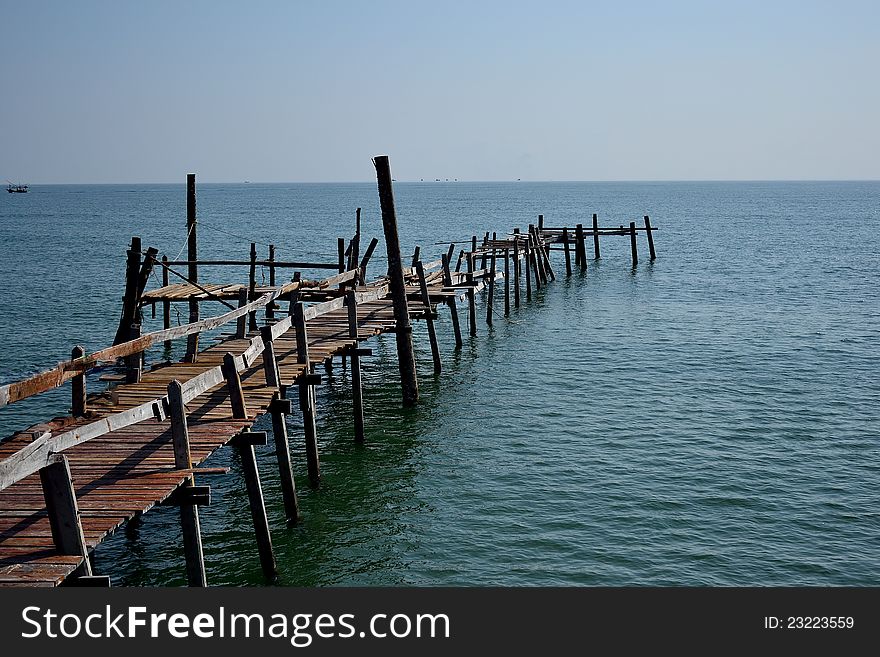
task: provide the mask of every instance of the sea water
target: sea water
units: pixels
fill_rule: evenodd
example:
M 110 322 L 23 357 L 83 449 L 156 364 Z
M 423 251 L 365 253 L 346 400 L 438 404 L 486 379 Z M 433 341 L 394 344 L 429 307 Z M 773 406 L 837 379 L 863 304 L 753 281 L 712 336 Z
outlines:
M 478 295 L 478 335 L 456 351 L 446 308 L 437 325 L 444 372 L 435 377 L 423 322 L 414 329 L 421 398 L 414 410 L 402 410 L 393 336 L 372 339 L 373 357 L 364 359 L 366 445 L 353 443 L 350 374 L 336 362 L 332 377 L 318 389 L 318 433 L 323 482 L 317 491 L 308 487 L 300 418 L 287 420 L 303 521 L 286 526 L 272 446 L 257 450 L 282 585 L 880 585 L 880 286 L 880 182 L 525 183 L 398 183 L 394 185 L 403 253 L 420 244 L 423 261 L 436 259 L 452 240 L 465 249 L 472 234 L 528 227 L 542 213 L 548 226 L 589 225 L 594 211 L 606 227 L 652 218 L 658 258 L 651 262 L 641 233 L 638 267 L 631 267 L 629 236 L 603 237 L 599 261 L 587 240 L 588 268 L 567 278 L 561 254 L 553 254 L 557 279 L 505 318 L 502 293 L 497 293 L 494 327 L 485 326 L 485 293 Z M 127 246 L 133 234 L 172 259 L 186 257 L 184 185 L 34 186 L 28 194 L 0 198 L 0 384 L 66 360 L 76 343 L 92 351 L 111 344 L 119 317 Z M 199 184 L 199 257 L 247 259 L 252 240 L 262 256 L 273 242 L 279 260 L 336 260 L 336 237 L 352 237 L 356 207 L 362 207 L 364 240 L 382 235 L 375 184 Z M 206 465 L 231 467 L 230 475 L 199 478 L 212 487 L 212 505 L 200 509 L 208 582 L 217 585 L 263 585 L 240 466 L 233 450 L 222 449 Z M 185 582 L 178 514 L 174 508 L 156 508 L 109 539 L 95 551 L 96 570 L 125 585 L 177 585 Z M 0 410 L 2 436 L 67 411 L 68 386 Z M 202 282 L 247 282 L 246 266 L 201 270 Z M 382 242 L 367 274 L 384 271 Z M 89 379 L 90 391 L 101 389 L 97 371 Z M 147 312 L 146 331 L 162 328 Z M 159 347 L 147 355 L 154 362 L 166 356 Z M 203 315 L 222 311 L 216 304 L 204 304 Z M 171 322 L 187 322 L 183 305 Z

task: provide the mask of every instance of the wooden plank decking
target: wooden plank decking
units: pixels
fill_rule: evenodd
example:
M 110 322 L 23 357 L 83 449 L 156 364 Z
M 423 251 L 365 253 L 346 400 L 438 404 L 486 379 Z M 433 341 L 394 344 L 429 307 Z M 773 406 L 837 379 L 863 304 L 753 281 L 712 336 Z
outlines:
M 191 473 L 176 470 L 169 422 L 151 419 L 91 440 L 66 450 L 87 546 L 91 550 L 127 520 L 166 500 Z M 83 558 L 59 555 L 55 549 L 38 473 L 34 474 L 0 492 L 0 586 L 57 586 L 81 565 Z M 31 441 L 32 432 L 61 429 L 67 430 L 165 395 L 169 381 L 176 379 L 182 383 L 222 363 L 225 352 L 240 353 L 248 347 L 250 340 L 229 338 L 200 353 L 197 363 L 164 364 L 145 373 L 140 383 L 118 385 L 111 398 L 91 397 L 89 406 L 95 415 L 76 421 L 65 417 L 20 433 L 0 445 L 0 459 L 8 457 Z M 199 465 L 267 410 L 275 390 L 266 386 L 260 358 L 240 374 L 249 416 L 245 419 L 233 419 L 226 385 L 219 384 L 188 404 L 188 424 L 193 468 Z M 354 342 L 349 336 L 348 311 L 344 308 L 319 316 L 308 325 L 309 351 L 312 362 L 319 362 L 345 350 Z M 363 340 L 394 328 L 394 319 L 390 300 L 382 299 L 358 305 L 358 340 Z M 282 384 L 288 384 L 302 373 L 304 366 L 298 363 L 295 331 L 289 330 L 274 342 Z

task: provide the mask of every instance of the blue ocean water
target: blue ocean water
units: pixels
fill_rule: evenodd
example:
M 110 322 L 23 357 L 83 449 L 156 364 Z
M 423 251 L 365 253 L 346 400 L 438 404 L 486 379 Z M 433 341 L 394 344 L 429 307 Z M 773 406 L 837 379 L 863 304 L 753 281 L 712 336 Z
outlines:
M 880 314 L 880 182 L 699 182 L 690 183 L 396 183 L 395 192 L 404 251 L 421 244 L 424 260 L 436 258 L 451 238 L 464 245 L 473 233 L 527 226 L 542 212 L 549 226 L 588 224 L 594 211 L 603 225 L 627 224 L 648 214 L 656 227 L 657 261 L 650 262 L 640 237 L 641 263 L 631 268 L 628 237 L 603 238 L 601 260 L 590 260 L 586 273 L 565 277 L 561 258 L 554 254 L 558 279 L 505 320 L 499 299 L 493 328 L 485 326 L 485 297 L 479 301 L 480 333 L 456 353 L 447 312 L 438 325 L 445 371 L 434 377 L 424 325 L 415 326 L 422 399 L 416 410 L 401 410 L 393 338 L 379 338 L 365 366 L 366 447 L 352 444 L 349 373 L 338 366 L 318 394 L 323 483 L 319 490 L 308 489 L 299 419 L 288 420 L 304 522 L 286 528 L 271 449 L 259 454 L 282 585 L 880 585 L 880 359 L 877 348 Z M 95 349 L 111 343 L 119 313 L 126 247 L 133 233 L 174 259 L 185 245 L 184 185 L 33 186 L 30 193 L 0 198 L 0 382 L 9 382 L 68 357 L 74 343 Z M 334 259 L 336 236 L 351 237 L 356 207 L 362 207 L 365 234 L 382 237 L 374 184 L 205 185 L 198 190 L 200 256 L 247 258 L 250 240 L 277 245 L 279 259 Z M 240 466 L 231 451 L 221 451 L 209 464 L 231 466 L 230 476 L 210 478 L 214 501 L 201 512 L 208 578 L 211 584 L 262 585 Z M 97 549 L 96 567 L 119 584 L 161 585 L 185 582 L 177 511 L 156 509 Z M 0 436 L 66 411 L 70 392 L 65 388 L 0 410 Z M 203 280 L 245 281 L 247 270 L 229 268 L 202 275 Z

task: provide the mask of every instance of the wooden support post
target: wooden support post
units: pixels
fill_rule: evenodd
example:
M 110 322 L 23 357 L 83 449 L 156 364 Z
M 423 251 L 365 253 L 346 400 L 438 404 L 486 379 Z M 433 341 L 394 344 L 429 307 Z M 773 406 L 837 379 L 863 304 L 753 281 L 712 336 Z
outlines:
M 132 236 L 131 245 L 127 252 L 125 284 L 122 312 L 113 344 L 117 345 L 127 341 L 131 325 L 135 320 L 137 313 L 137 304 L 136 299 L 139 273 L 141 264 L 141 238 Z
M 586 270 L 585 239 L 584 229 L 582 224 L 577 224 L 575 231 L 576 246 L 576 262 L 580 267 L 582 272 Z
M 282 493 L 286 517 L 288 522 L 294 524 L 299 520 L 298 502 L 292 468 L 286 423 L 286 416 L 290 407 L 290 402 L 284 398 L 280 390 L 274 394 L 269 406 L 269 411 L 271 416 L 273 436 L 278 463 Z
M 412 268 L 416 268 L 417 264 L 420 260 L 420 246 L 416 246 L 414 250 L 411 265 Z
M 454 254 L 455 248 L 455 244 L 451 243 L 447 251 L 446 256 L 447 263 L 451 268 L 451 264 L 452 258 Z
M 272 288 L 276 286 L 276 269 L 274 264 L 275 258 L 275 245 L 271 243 L 268 247 L 268 259 L 270 263 L 269 266 L 269 284 Z
M 272 331 L 272 327 L 267 325 L 261 328 L 260 333 L 264 346 L 262 354 L 262 358 L 264 366 L 264 372 L 267 386 L 273 388 L 281 388 L 281 382 L 274 346 Z
M 566 273 L 569 277 L 572 273 L 570 250 L 569 239 L 569 235 L 567 227 L 563 228 L 562 237 L 564 244 L 564 248 L 566 271 Z M 577 258 L 577 251 L 576 253 L 576 260 Z
M 465 250 L 461 249 L 459 253 L 458 259 L 457 259 L 455 271 L 458 272 L 462 271 L 461 270 L 461 266 L 464 259 L 465 254 Z
M 350 258 L 350 263 L 348 269 L 349 270 L 356 268 L 359 264 L 361 235 L 361 208 L 356 208 L 356 228 L 352 251 Z
M 493 248 L 491 252 L 490 269 L 488 285 L 486 324 L 492 326 L 493 305 L 494 299 L 496 264 L 496 260 L 495 249 Z
M 345 270 L 346 261 L 345 256 L 345 238 L 337 238 L 338 271 L 339 273 L 343 273 Z
M 543 247 L 539 242 L 536 229 L 534 225 L 530 223 L 529 228 L 529 233 L 532 240 L 532 247 L 531 251 L 536 271 L 536 280 L 539 290 L 542 284 L 546 284 L 547 280 L 547 276 L 543 266 Z
M 542 245 L 542 249 L 545 255 L 549 256 L 550 246 L 549 242 L 544 245 L 544 238 L 543 234 L 544 228 L 544 218 L 543 214 L 538 214 L 538 223 L 536 235 L 540 240 Z M 550 269 L 549 260 L 546 260 L 547 264 L 547 268 Z M 555 281 L 555 275 L 551 278 Z
M 532 229 L 530 226 L 529 235 L 529 253 L 534 276 L 534 279 L 536 290 L 540 290 L 542 286 L 542 279 L 538 262 L 537 246 Z
M 253 444 L 249 440 L 236 440 L 236 446 L 239 452 L 257 543 L 259 557 L 264 576 L 271 581 L 277 578 L 277 569 L 268 522 L 256 458 Z
M 504 303 L 504 313 L 505 317 L 510 316 L 510 252 L 509 248 L 504 248 L 504 258 L 505 262 L 504 267 L 504 276 L 505 280 L 504 285 L 505 298 Z
M 233 418 L 240 419 L 246 419 L 248 414 L 239 373 L 236 368 L 234 355 L 228 351 L 223 357 L 222 371 L 227 384 L 227 388 L 229 393 Z
M 297 360 L 303 367 L 303 373 L 299 378 L 298 384 L 300 409 L 303 415 L 303 419 L 307 464 L 310 483 L 314 488 L 320 484 L 320 469 L 316 435 L 314 386 L 309 383 L 308 377 L 311 373 L 311 367 L 309 356 L 307 331 L 303 303 L 299 301 L 294 308 L 293 324 L 295 329 L 297 348 Z
M 361 285 L 364 285 L 366 281 L 366 272 L 368 263 L 374 250 L 378 243 L 378 239 L 373 237 L 360 263 L 360 272 L 359 276 Z
M 425 316 L 429 337 L 435 375 L 441 373 L 442 368 L 436 332 L 431 311 L 431 307 L 430 298 L 426 281 L 423 263 L 419 260 L 415 265 L 419 280 L 419 284 L 423 302 L 425 309 Z
M 276 269 L 274 265 L 275 255 L 275 246 L 270 243 L 269 248 L 268 261 L 270 262 L 269 267 L 269 284 L 273 289 L 276 285 Z M 265 316 L 267 320 L 274 319 L 274 311 L 277 306 L 273 300 L 265 306 Z
M 187 174 L 186 221 L 187 229 L 188 269 L 187 278 L 194 284 L 199 283 L 198 269 L 196 201 L 196 192 L 195 173 Z M 187 335 L 187 347 L 184 362 L 196 362 L 198 356 L 199 340 L 199 333 Z M 195 299 L 189 299 L 189 324 L 199 321 L 199 301 Z
M 250 252 L 250 266 L 249 270 L 248 299 L 249 302 L 256 300 L 256 262 L 257 256 L 256 247 L 256 243 L 251 243 Z M 256 316 L 256 310 L 248 312 L 249 321 L 248 323 L 249 331 L 258 331 L 258 326 Z
M 594 247 L 594 258 L 599 260 L 600 256 L 599 235 L 598 222 L 598 218 L 596 212 L 592 216 L 593 235 Z
M 392 299 L 396 326 L 395 332 L 404 406 L 414 406 L 418 399 L 418 384 L 412 338 L 412 327 L 410 321 L 400 247 L 389 159 L 385 156 L 377 156 L 373 161 L 376 169 L 378 189 L 388 261 L 389 288 Z
M 168 300 L 162 300 L 163 318 L 163 329 L 169 329 L 171 325 L 170 310 L 171 312 L 171 302 Z M 169 276 L 167 266 L 168 259 L 166 255 L 162 255 L 162 286 L 166 288 L 169 284 Z M 172 340 L 164 340 L 164 349 L 167 351 L 172 348 Z
M 447 302 L 450 311 L 450 315 L 453 326 L 456 345 L 456 349 L 463 346 L 463 341 L 460 327 L 460 323 L 457 308 L 457 291 L 456 296 L 450 297 Z M 442 255 L 442 261 L 444 281 L 444 285 L 448 287 L 452 285 L 452 280 L 449 262 L 450 262 L 448 254 Z
M 125 383 L 139 383 L 142 377 L 143 365 L 143 352 L 137 352 L 125 357 L 127 367 Z M 139 322 L 135 322 L 130 326 L 129 340 L 135 340 L 141 336 L 141 326 Z
M 190 586 L 206 587 L 206 580 L 198 508 L 195 504 L 181 504 L 179 508 L 181 521 L 188 582 Z M 181 383 L 173 379 L 168 385 L 169 413 L 176 469 L 192 469 L 186 416 Z M 189 489 L 195 485 L 194 476 L 190 475 L 180 487 Z
M 80 573 L 85 576 L 91 576 L 92 572 L 82 527 L 81 519 L 73 486 L 67 457 L 61 453 L 51 456 L 51 463 L 39 470 L 43 494 L 47 509 L 53 542 L 59 554 L 83 557 L 83 562 L 79 569 Z
M 631 251 L 632 251 L 632 266 L 636 267 L 638 263 L 637 245 L 636 236 L 635 222 L 630 222 Z
M 648 243 L 649 247 L 650 259 L 652 261 L 656 259 L 656 255 L 655 250 L 652 233 L 652 228 L 650 222 L 649 216 L 644 216 L 644 220 Z
M 487 250 L 489 239 L 489 233 L 488 230 L 485 234 L 482 245 L 482 250 L 483 252 L 481 258 L 481 269 L 486 269 L 486 263 L 488 255 Z
M 467 269 L 466 282 L 468 283 L 467 294 L 469 314 L 469 331 L 471 336 L 477 336 L 476 321 L 475 290 L 476 283 L 474 276 L 475 255 L 473 251 L 467 255 Z
M 349 337 L 354 340 L 354 348 L 350 351 L 351 359 L 351 371 L 353 399 L 354 427 L 354 435 L 356 443 L 362 444 L 365 439 L 365 431 L 363 401 L 362 379 L 360 361 L 360 355 L 358 351 L 358 342 L 359 336 L 356 294 L 353 290 L 346 293 L 346 301 L 348 313 Z
M 524 241 L 524 260 L 526 284 L 526 297 L 527 301 L 531 301 L 532 297 L 532 291 L 530 267 L 530 259 L 531 257 L 529 245 L 529 240 Z
M 515 308 L 520 308 L 520 275 L 521 274 L 520 261 L 519 239 L 515 233 L 514 238 L 514 304 Z
M 247 334 L 247 315 L 242 315 L 237 320 L 235 337 L 239 339 L 245 338 Z M 248 301 L 248 291 L 246 287 L 243 287 L 239 293 L 238 307 L 241 308 L 247 305 Z
M 540 250 L 542 262 L 546 273 L 552 281 L 556 281 L 555 273 L 552 267 L 552 264 L 549 258 L 550 248 L 549 241 L 545 245 L 543 235 L 538 233 L 538 238 L 541 242 L 542 246 Z
M 83 373 L 77 376 L 72 379 L 72 396 L 71 413 L 73 417 L 81 417 L 86 415 L 87 406 L 86 374 L 84 370 Z M 71 360 L 75 360 L 85 356 L 85 349 L 81 346 L 75 346 L 71 352 Z

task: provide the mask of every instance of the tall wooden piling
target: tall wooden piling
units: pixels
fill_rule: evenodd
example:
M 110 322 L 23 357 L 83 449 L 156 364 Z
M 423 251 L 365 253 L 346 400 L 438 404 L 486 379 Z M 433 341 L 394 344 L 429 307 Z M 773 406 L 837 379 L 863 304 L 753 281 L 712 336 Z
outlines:
M 630 222 L 630 234 L 632 257 L 632 266 L 636 267 L 638 263 L 637 246 L 636 235 L 635 222 Z
M 592 216 L 592 223 L 594 247 L 594 258 L 599 260 L 600 256 L 599 233 L 598 222 L 598 217 L 595 212 Z
M 312 372 L 309 356 L 307 331 L 303 303 L 299 302 L 295 305 L 293 321 L 296 337 L 298 363 L 303 366 L 303 372 L 298 381 L 299 401 L 303 419 L 307 465 L 310 483 L 314 488 L 320 484 L 320 468 L 316 434 L 315 401 L 314 385 L 310 381 Z
M 198 508 L 195 504 L 183 502 L 179 506 L 182 529 L 188 584 L 192 586 L 206 587 L 206 580 Z M 168 384 L 169 413 L 175 462 L 175 467 L 180 470 L 192 469 L 186 413 L 183 398 L 182 387 L 179 381 L 173 380 Z M 189 475 L 181 486 L 182 490 L 195 486 L 194 475 Z
M 337 265 L 338 269 L 338 273 L 343 273 L 346 267 L 345 246 L 345 238 L 337 238 L 337 253 L 338 261 Z
M 271 417 L 274 442 L 279 471 L 282 494 L 286 517 L 289 523 L 296 523 L 299 519 L 298 502 L 292 468 L 286 422 L 286 416 L 290 413 L 291 401 L 284 398 L 283 391 L 287 390 L 283 388 L 274 394 L 268 408 Z
M 268 522 L 260 479 L 254 448 L 258 444 L 263 445 L 267 444 L 267 437 L 265 432 L 242 432 L 232 440 L 239 453 L 243 475 L 245 482 L 261 566 L 265 577 L 271 581 L 278 577 L 277 569 Z
M 86 415 L 87 407 L 87 401 L 86 379 L 85 370 L 83 373 L 78 375 L 72 379 L 72 384 L 71 395 L 72 399 L 71 408 L 71 415 L 74 417 L 81 417 Z M 75 360 L 84 357 L 86 353 L 84 347 L 80 346 L 75 346 L 71 352 L 71 360 Z
M 576 260 L 582 272 L 587 269 L 585 246 L 585 238 L 583 226 L 582 224 L 577 224 L 575 230 L 576 245 L 575 246 L 577 255 Z
M 373 161 L 376 169 L 378 189 L 388 261 L 389 289 L 392 299 L 396 328 L 395 335 L 397 347 L 404 406 L 414 406 L 419 397 L 412 337 L 412 327 L 410 322 L 402 263 L 389 159 L 385 156 L 377 156 Z
M 365 430 L 361 366 L 360 359 L 357 306 L 356 294 L 353 290 L 346 293 L 346 301 L 348 316 L 349 337 L 354 340 L 353 348 L 349 352 L 351 356 L 351 371 L 353 402 L 354 426 L 355 443 L 363 443 L 365 439 Z
M 644 221 L 648 244 L 649 246 L 650 260 L 655 260 L 656 256 L 651 226 L 649 216 L 645 215 L 644 217 Z
M 196 203 L 196 192 L 195 173 L 189 173 L 187 177 L 186 218 L 187 232 L 188 278 L 190 282 L 197 284 L 199 280 L 198 271 L 198 265 Z M 184 359 L 187 362 L 196 362 L 199 348 L 199 333 L 194 333 L 187 336 L 187 347 Z M 195 299 L 189 299 L 189 324 L 199 321 L 199 301 Z
M 462 347 L 463 343 L 457 307 L 457 291 L 456 296 L 449 298 L 447 302 L 450 311 L 450 315 L 453 326 L 456 348 Z M 442 262 L 444 282 L 444 286 L 448 287 L 452 287 L 452 279 L 450 267 L 450 262 L 448 254 L 442 254 Z
M 434 374 L 441 374 L 442 367 L 435 327 L 432 315 L 431 304 L 423 264 L 419 259 L 416 263 L 416 269 L 422 298 L 425 309 L 425 319 L 428 331 L 434 369 Z

